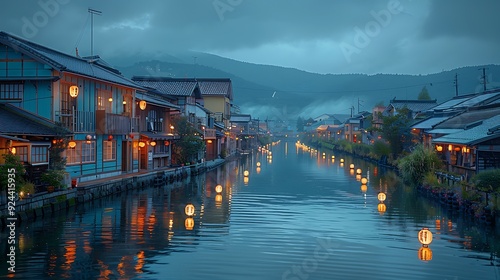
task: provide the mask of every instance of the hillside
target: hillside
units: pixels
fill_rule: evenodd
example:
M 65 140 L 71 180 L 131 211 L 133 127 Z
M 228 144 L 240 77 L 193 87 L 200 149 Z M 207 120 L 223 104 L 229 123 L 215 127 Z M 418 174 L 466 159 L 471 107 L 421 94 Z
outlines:
M 387 104 L 392 98 L 403 99 L 415 99 L 425 85 L 433 99 L 443 102 L 455 95 L 454 78 L 458 74 L 459 94 L 465 94 L 482 91 L 483 87 L 481 83 L 482 66 L 472 66 L 439 73 L 424 75 L 407 75 L 385 74 L 370 75 L 362 74 L 316 74 L 294 69 L 275 66 L 252 64 L 203 53 L 185 52 L 158 58 L 158 60 L 140 62 L 124 67 L 118 67 L 125 76 L 142 75 L 173 77 L 202 77 L 213 78 L 228 77 L 233 81 L 234 103 L 240 106 L 243 113 L 249 113 L 260 119 L 270 118 L 277 119 L 295 119 L 300 115 L 306 117 L 314 117 L 324 113 L 349 113 L 352 106 L 361 110 L 370 110 L 377 103 Z M 500 76 L 500 65 L 487 65 L 487 89 L 500 87 L 500 82 L 494 78 Z

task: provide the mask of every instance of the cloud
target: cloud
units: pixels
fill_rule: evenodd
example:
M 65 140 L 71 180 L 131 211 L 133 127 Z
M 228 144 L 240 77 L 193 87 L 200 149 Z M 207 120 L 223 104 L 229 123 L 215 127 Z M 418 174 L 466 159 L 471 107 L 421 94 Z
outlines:
M 500 2 L 493 0 L 474 2 L 466 0 L 415 1 L 407 0 L 339 1 L 303 0 L 157 0 L 124 2 L 117 0 L 98 1 L 52 0 L 28 0 L 22 4 L 15 0 L 4 0 L 0 12 L 1 30 L 23 36 L 38 43 L 72 54 L 77 46 L 82 56 L 90 53 L 90 28 L 88 8 L 102 11 L 102 16 L 94 16 L 94 50 L 107 60 L 118 56 L 141 57 L 154 56 L 174 50 L 192 50 L 212 53 L 245 61 L 293 67 L 319 73 L 428 73 L 439 69 L 485 63 L 500 63 L 500 56 L 497 51 L 500 46 L 500 37 L 496 35 L 500 20 L 495 13 L 500 9 Z M 384 13 L 391 4 L 402 7 L 401 13 L 391 15 L 390 22 L 375 29 L 377 21 L 374 15 Z M 373 28 L 368 43 L 356 46 L 357 29 L 367 33 L 367 28 Z M 340 46 L 344 43 L 354 46 L 358 49 L 347 58 Z M 35 25 L 36 31 L 26 35 L 26 20 L 32 23 L 37 20 L 43 24 Z M 440 59 L 444 54 L 452 58 Z M 471 50 L 466 56 L 464 50 Z M 39 16 L 45 14 L 47 19 Z

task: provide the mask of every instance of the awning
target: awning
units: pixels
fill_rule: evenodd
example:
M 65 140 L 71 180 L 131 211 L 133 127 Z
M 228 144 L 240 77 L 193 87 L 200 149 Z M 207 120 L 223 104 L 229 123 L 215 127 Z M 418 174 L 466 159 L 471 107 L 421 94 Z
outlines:
M 3 138 L 9 139 L 14 141 L 29 142 L 31 142 L 27 139 L 21 138 L 7 135 L 3 134 L 0 134 L 0 137 Z

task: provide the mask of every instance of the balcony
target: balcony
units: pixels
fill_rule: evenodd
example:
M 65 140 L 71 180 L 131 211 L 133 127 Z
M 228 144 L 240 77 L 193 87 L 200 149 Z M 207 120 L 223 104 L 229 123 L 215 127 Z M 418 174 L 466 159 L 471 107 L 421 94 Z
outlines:
M 96 114 L 96 127 L 95 134 L 126 134 L 130 132 L 132 128 L 132 122 L 130 117 L 122 115 L 107 113 L 103 110 L 97 110 L 95 116 Z
M 73 132 L 94 132 L 96 123 L 95 118 L 95 112 L 81 111 L 72 110 L 70 111 L 56 111 L 55 114 L 56 120 L 61 123 L 64 127 Z

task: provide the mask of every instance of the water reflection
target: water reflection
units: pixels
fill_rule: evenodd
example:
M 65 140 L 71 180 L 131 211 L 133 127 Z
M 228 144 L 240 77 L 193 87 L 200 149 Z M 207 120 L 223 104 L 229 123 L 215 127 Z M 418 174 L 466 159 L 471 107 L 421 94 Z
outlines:
M 163 187 L 138 189 L 78 206 L 52 219 L 38 220 L 32 224 L 18 228 L 17 278 L 94 279 L 123 278 L 159 279 L 169 277 L 175 279 L 297 279 L 332 278 L 402 279 L 468 278 L 496 279 L 500 243 L 494 231 L 480 227 L 458 213 L 451 212 L 418 195 L 414 189 L 401 184 L 393 172 L 356 158 L 295 144 L 295 154 L 291 143 L 284 142 L 266 147 L 205 174 Z M 421 246 L 417 238 L 420 230 L 425 227 L 433 234 L 432 248 Z M 5 275 L 7 265 L 2 262 L 0 275 Z M 3 245 L 0 253 L 5 256 L 7 248 Z M 5 229 L 1 234 L 4 239 L 8 233 Z M 357 169 L 348 168 L 352 163 Z

